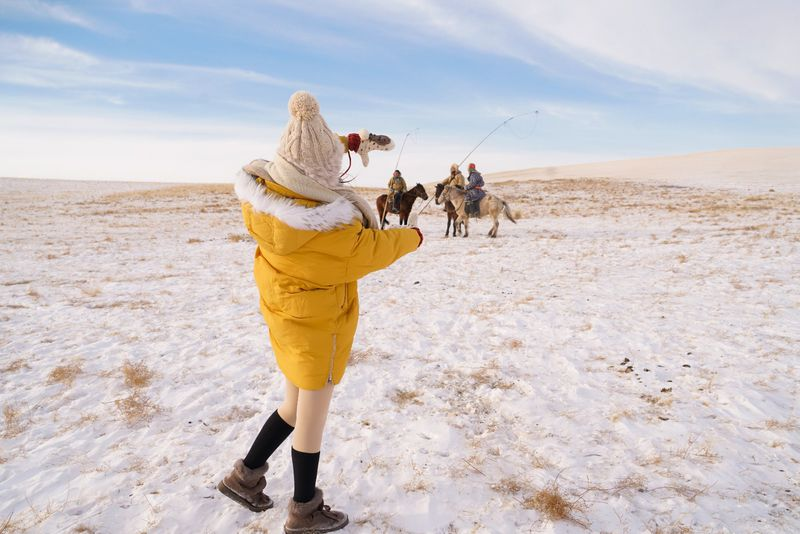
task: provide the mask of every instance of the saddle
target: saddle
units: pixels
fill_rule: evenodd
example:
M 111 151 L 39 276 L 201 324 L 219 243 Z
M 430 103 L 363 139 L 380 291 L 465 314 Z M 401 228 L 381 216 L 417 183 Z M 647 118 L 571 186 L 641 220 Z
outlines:
M 468 217 L 473 218 L 480 218 L 480 204 L 479 206 L 480 201 L 466 201 L 465 206 L 465 212 Z

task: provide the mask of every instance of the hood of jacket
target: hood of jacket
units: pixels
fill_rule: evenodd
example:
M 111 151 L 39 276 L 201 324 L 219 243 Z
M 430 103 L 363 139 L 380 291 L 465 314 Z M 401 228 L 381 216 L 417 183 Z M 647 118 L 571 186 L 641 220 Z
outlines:
M 235 192 L 240 201 L 250 204 L 254 212 L 271 217 L 259 217 L 253 221 L 254 229 L 258 236 L 278 254 L 291 254 L 319 232 L 338 228 L 360 219 L 365 227 L 377 227 L 377 221 L 368 204 L 350 188 L 328 188 L 305 176 L 287 161 L 277 156 L 276 161 L 255 160 L 243 168 L 237 175 L 235 181 Z

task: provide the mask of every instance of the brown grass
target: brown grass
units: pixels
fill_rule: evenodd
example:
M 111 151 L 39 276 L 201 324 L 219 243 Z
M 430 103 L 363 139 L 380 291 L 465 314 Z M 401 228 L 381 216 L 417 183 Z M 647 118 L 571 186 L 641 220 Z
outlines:
M 356 365 L 366 361 L 377 360 L 379 361 L 388 358 L 390 354 L 377 348 L 369 347 L 362 350 L 355 350 L 351 352 L 348 362 L 348 365 Z
M 126 422 L 131 426 L 141 422 L 146 422 L 152 419 L 155 415 L 161 411 L 161 408 L 144 395 L 138 392 L 135 392 L 127 397 L 115 401 L 115 405 Z
M 250 419 L 260 412 L 254 408 L 244 408 L 239 406 L 235 406 L 227 413 L 213 418 L 213 422 L 217 423 L 226 422 L 238 422 L 245 421 Z
M 148 200 L 175 198 L 182 199 L 189 198 L 199 198 L 203 196 L 219 195 L 229 197 L 232 205 L 236 203 L 233 193 L 233 186 L 226 184 L 190 184 L 170 186 L 162 186 L 154 184 L 154 188 L 146 190 L 114 193 L 105 196 L 99 199 L 96 203 L 103 204 L 115 203 L 120 201 L 139 200 L 143 199 Z
M 394 402 L 401 408 L 406 406 L 409 404 L 421 405 L 422 403 L 419 399 L 421 392 L 414 390 L 409 390 L 397 389 L 392 396 L 391 399 Z
M 251 239 L 249 234 L 233 234 L 233 233 L 228 235 L 228 240 L 232 242 L 238 242 L 247 241 Z
M 568 521 L 576 523 L 585 527 L 587 526 L 585 522 L 576 518 L 575 513 L 583 511 L 583 506 L 579 504 L 579 499 L 568 499 L 555 481 L 547 486 L 537 491 L 523 501 L 523 508 L 535 510 L 545 518 L 550 521 Z
M 148 386 L 156 374 L 143 363 L 133 363 L 128 361 L 124 363 L 122 368 L 125 384 L 128 388 L 135 389 L 143 388 Z
M 24 358 L 20 358 L 15 360 L 10 363 L 5 367 L 0 370 L 3 374 L 8 373 L 16 372 L 23 369 L 30 369 L 30 367 L 27 363 Z
M 794 431 L 798 429 L 798 425 L 796 420 L 792 419 L 788 419 L 785 421 L 779 421 L 774 419 L 770 419 L 765 422 L 765 428 L 769 430 L 781 430 Z
M 528 488 L 527 484 L 521 483 L 516 477 L 506 477 L 490 485 L 491 489 L 501 494 L 508 495 L 514 495 L 520 493 Z
M 81 373 L 82 370 L 81 363 L 74 363 L 62 366 L 58 366 L 52 369 L 48 376 L 48 384 L 60 383 L 68 387 L 72 385 L 77 376 Z
M 25 425 L 21 422 L 21 413 L 17 408 L 11 405 L 6 405 L 3 410 L 4 424 L 4 431 L 2 436 L 7 439 L 15 437 L 22 433 L 25 429 Z
M 81 290 L 84 295 L 88 297 L 95 297 L 99 296 L 102 292 L 103 291 L 99 288 L 95 287 L 82 287 Z

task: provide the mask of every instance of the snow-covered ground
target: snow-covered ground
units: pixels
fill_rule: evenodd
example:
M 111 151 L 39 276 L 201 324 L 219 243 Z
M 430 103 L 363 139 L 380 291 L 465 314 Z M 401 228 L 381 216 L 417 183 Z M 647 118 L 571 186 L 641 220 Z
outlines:
M 580 532 L 800 532 L 800 374 L 800 194 L 780 191 L 758 193 L 583 179 L 490 184 L 522 216 L 516 226 L 503 219 L 497 240 L 485 237 L 489 221 L 473 221 L 470 239 L 445 238 L 441 210 L 432 205 L 420 219 L 426 242 L 420 250 L 360 282 L 361 320 L 349 369 L 334 396 L 318 479 L 329 503 L 350 513 L 349 532 Z M 170 186 L 6 180 L 1 181 L 0 348 L 0 532 L 281 532 L 293 486 L 288 442 L 272 457 L 267 489 L 277 508 L 255 515 L 216 493 L 215 484 L 245 450 L 282 397 L 282 381 L 271 355 L 251 273 L 254 244 L 247 236 L 230 186 Z M 573 519 L 550 519 L 559 504 Z
M 678 155 L 526 169 L 494 173 L 486 176 L 487 180 L 492 181 L 569 178 L 600 178 L 611 177 L 654 184 L 665 184 L 689 186 L 710 186 L 741 191 L 760 192 L 772 190 L 788 192 L 800 192 L 800 147 L 779 148 L 753 148 L 724 150 Z

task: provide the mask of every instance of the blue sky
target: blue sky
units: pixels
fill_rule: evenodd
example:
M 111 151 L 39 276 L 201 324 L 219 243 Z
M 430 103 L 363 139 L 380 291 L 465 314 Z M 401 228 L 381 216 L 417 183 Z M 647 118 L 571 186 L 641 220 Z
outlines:
M 470 157 L 485 172 L 572 163 L 733 148 L 800 145 L 800 3 L 792 1 L 624 0 L 589 2 L 575 0 L 486 2 L 397 0 L 392 2 L 149 0 L 72 1 L 0 0 L 0 176 L 187 181 L 229 181 L 235 169 L 255 157 L 271 158 L 287 118 L 286 101 L 294 90 L 308 89 L 318 97 L 325 118 L 341 134 L 364 128 L 393 136 L 399 144 L 409 135 L 399 166 L 410 181 L 428 181 L 445 175 L 450 163 L 460 161 L 482 137 L 510 115 L 539 110 L 500 129 Z M 400 152 L 376 155 L 367 170 L 355 164 L 356 185 L 384 184 Z

